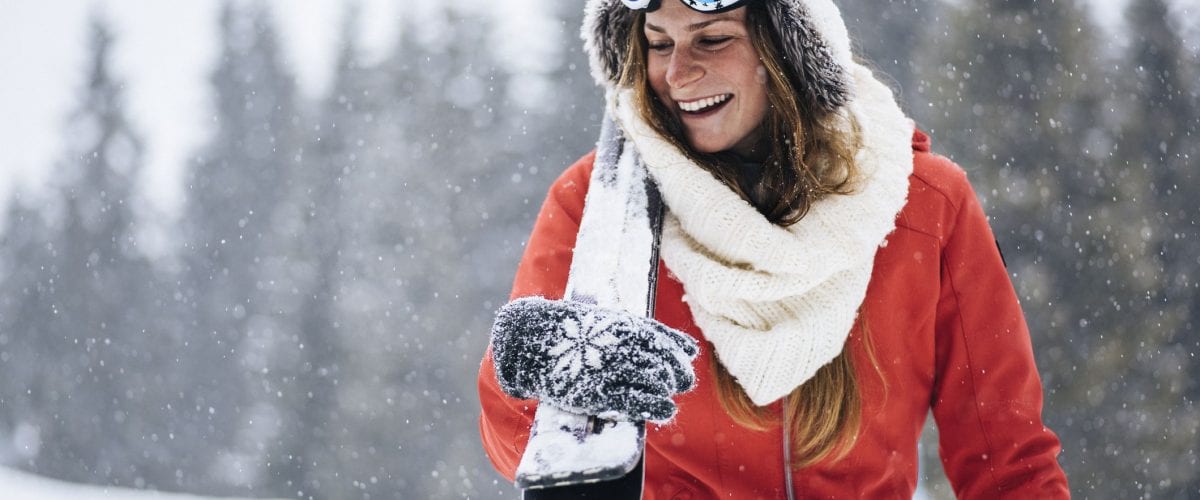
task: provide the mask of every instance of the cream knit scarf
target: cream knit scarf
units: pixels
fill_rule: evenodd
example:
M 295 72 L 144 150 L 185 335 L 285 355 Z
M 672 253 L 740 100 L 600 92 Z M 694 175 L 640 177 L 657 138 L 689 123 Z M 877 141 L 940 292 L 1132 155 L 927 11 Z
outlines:
M 615 114 L 658 184 L 669 210 L 664 223 L 661 253 L 666 264 L 685 286 L 685 299 L 697 324 L 714 346 L 719 360 L 757 405 L 766 405 L 790 393 L 841 352 L 867 290 L 876 251 L 894 228 L 896 216 L 905 204 L 912 165 L 911 137 L 914 126 L 897 105 L 890 90 L 859 64 L 851 65 L 855 96 L 843 111 L 854 114 L 861 126 L 864 148 L 855 156 L 864 174 L 851 195 L 832 195 L 813 205 L 802 221 L 786 228 L 771 223 L 752 206 L 652 130 L 631 107 L 620 103 L 628 100 L 627 90 L 615 102 Z

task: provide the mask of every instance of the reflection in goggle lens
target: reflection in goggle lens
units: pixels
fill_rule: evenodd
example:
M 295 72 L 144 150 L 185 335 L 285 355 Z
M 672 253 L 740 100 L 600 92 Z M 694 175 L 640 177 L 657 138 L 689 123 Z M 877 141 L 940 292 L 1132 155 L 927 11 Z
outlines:
M 697 11 L 707 13 L 715 13 L 732 9 L 740 5 L 748 2 L 748 0 L 682 0 L 685 5 Z M 631 9 L 652 11 L 657 9 L 661 4 L 661 0 L 622 0 L 623 5 Z

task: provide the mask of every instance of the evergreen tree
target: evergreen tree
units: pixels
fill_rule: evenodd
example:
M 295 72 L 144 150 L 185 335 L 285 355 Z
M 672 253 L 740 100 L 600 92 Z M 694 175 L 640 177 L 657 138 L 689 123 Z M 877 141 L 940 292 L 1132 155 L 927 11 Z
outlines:
M 286 413 L 278 400 L 298 387 L 271 377 L 272 370 L 295 363 L 303 347 L 281 319 L 299 313 L 299 301 L 289 299 L 277 287 L 286 282 L 289 248 L 281 243 L 295 235 L 302 223 L 303 212 L 280 207 L 293 185 L 293 173 L 304 157 L 300 137 L 300 120 L 294 80 L 281 61 L 279 42 L 266 7 L 261 3 L 242 8 L 227 0 L 220 13 L 220 57 L 211 78 L 215 105 L 213 136 L 192 163 L 186 177 L 184 273 L 179 290 L 192 310 L 186 372 L 196 376 L 190 394 L 194 403 L 185 410 L 191 439 L 222 450 L 207 472 L 227 488 L 249 488 L 269 483 L 288 485 L 276 494 L 292 494 L 299 488 L 297 476 L 263 468 L 290 461 L 291 457 L 276 455 Z
M 1141 193 L 1145 202 L 1154 205 L 1155 225 L 1162 228 L 1153 238 L 1159 247 L 1156 252 L 1162 261 L 1157 273 L 1163 285 L 1164 300 L 1185 308 L 1195 288 L 1197 278 L 1195 264 L 1186 257 L 1195 247 L 1195 225 L 1200 215 L 1195 202 L 1195 175 L 1190 165 L 1194 159 L 1200 110 L 1195 88 L 1196 68 L 1187 64 L 1190 59 L 1165 0 L 1146 0 L 1129 4 L 1126 16 L 1129 31 L 1134 34 L 1125 58 L 1126 64 L 1120 68 L 1123 94 L 1116 100 L 1122 111 L 1118 158 L 1129 168 L 1142 173 L 1148 191 Z M 1186 321 L 1186 311 L 1176 311 L 1175 315 Z
M 524 224 L 522 238 L 526 237 L 546 188 L 566 167 L 595 147 L 604 110 L 604 91 L 591 76 L 588 59 L 580 39 L 584 11 L 576 4 L 544 0 L 538 7 L 546 16 L 557 20 L 558 27 L 538 38 L 543 44 L 557 49 L 558 55 L 548 71 L 540 76 L 555 90 L 538 94 L 535 101 L 543 104 L 532 109 L 522 105 L 522 101 L 510 98 L 500 104 L 508 135 L 502 142 L 517 153 L 517 163 L 503 166 L 520 175 L 522 182 L 511 182 L 510 199 L 523 199 L 527 195 L 533 197 L 533 214 L 528 210 L 518 211 L 527 215 L 519 221 Z M 512 85 L 507 94 L 525 94 L 538 90 Z M 501 70 L 512 70 L 502 66 Z
M 448 496 L 461 487 L 457 477 L 465 473 L 455 465 L 478 460 L 474 423 L 452 417 L 473 412 L 477 406 L 464 389 L 472 386 L 473 373 L 444 365 L 446 360 L 464 361 L 478 355 L 475 333 L 488 331 L 491 313 L 479 306 L 480 276 L 490 274 L 489 261 L 495 250 L 486 246 L 493 191 L 497 190 L 498 163 L 503 147 L 498 137 L 507 132 L 501 125 L 499 104 L 506 92 L 507 76 L 496 68 L 486 42 L 493 29 L 491 20 L 474 10 L 444 4 L 432 10 L 419 29 L 413 17 L 401 29 L 400 43 L 382 69 L 392 77 L 391 116 L 400 117 L 399 140 L 392 139 L 394 156 L 385 174 L 397 211 L 385 214 L 377 227 L 382 259 L 377 265 L 390 265 L 379 289 L 387 294 L 379 338 L 387 350 L 382 391 L 388 406 L 375 408 L 388 425 L 372 427 L 396 447 L 387 476 L 393 488 L 415 497 Z M 422 450 L 438 450 L 436 456 L 422 455 Z M 437 30 L 421 31 L 433 25 Z
M 319 104 L 318 118 L 305 137 L 305 159 L 297 165 L 293 184 L 281 207 L 296 214 L 300 225 L 290 234 L 278 235 L 274 244 L 289 256 L 276 287 L 277 303 L 295 302 L 294 311 L 278 318 L 278 322 L 294 333 L 299 349 L 290 354 L 296 361 L 272 369 L 270 381 L 287 389 L 279 399 L 282 421 L 280 436 L 273 445 L 275 455 L 286 459 L 270 463 L 272 490 L 284 495 L 297 490 L 306 498 L 348 498 L 360 494 L 358 484 L 370 484 L 370 475 L 361 473 L 381 457 L 360 457 L 360 452 L 376 445 L 371 439 L 356 439 L 355 423 L 345 413 L 340 392 L 346 373 L 370 378 L 370 373 L 355 374 L 352 367 L 359 362 L 353 345 L 364 351 L 372 349 L 373 339 L 362 338 L 343 326 L 343 300 L 353 268 L 347 262 L 356 249 L 361 229 L 345 181 L 357 173 L 361 156 L 368 148 L 360 138 L 373 126 L 367 98 L 371 89 L 366 70 L 361 66 L 357 41 L 359 7 L 353 3 L 344 14 L 341 45 L 335 68 L 334 81 L 327 97 Z
M 137 246 L 135 207 L 141 203 L 135 189 L 142 166 L 142 140 L 129 124 L 123 109 L 122 84 L 111 76 L 110 60 L 113 37 L 98 13 L 91 18 L 90 64 L 81 102 L 68 119 L 68 153 L 54 170 L 47 202 L 54 209 L 43 227 L 27 209 L 11 208 L 10 262 L 20 263 L 6 277 L 6 308 L 5 331 L 30 361 L 11 373 L 33 375 L 5 406 L 21 413 L 8 415 L 9 422 L 29 422 L 36 427 L 40 449 L 23 464 L 38 473 L 75 481 L 143 486 L 162 477 L 157 461 L 165 456 L 169 415 L 162 411 L 163 394 L 143 382 L 161 367 L 170 339 L 157 330 L 149 316 L 156 272 Z
M 933 96 L 932 128 L 936 151 L 945 151 L 966 168 L 991 215 L 994 228 L 1027 315 L 1046 392 L 1046 420 L 1064 442 L 1063 464 L 1077 492 L 1103 491 L 1105 495 L 1134 496 L 1162 485 L 1151 485 L 1152 467 L 1170 454 L 1163 445 L 1173 397 L 1159 389 L 1175 378 L 1155 367 L 1165 347 L 1159 307 L 1151 290 L 1155 288 L 1154 257 L 1143 236 L 1153 215 L 1142 192 L 1146 177 L 1114 160 L 1116 139 L 1105 114 L 1104 85 L 1115 77 L 1101 72 L 1106 63 L 1084 4 L 1076 1 L 988 0 L 964 5 L 952 18 L 949 43 L 931 52 L 937 72 L 924 90 Z
M 23 190 L 17 192 L 10 200 L 5 219 L 6 227 L 0 240 L 0 346 L 0 365 L 5 376 L 0 378 L 0 438 L 0 465 L 15 465 L 32 458 L 40 451 L 41 433 L 38 423 L 41 408 L 30 391 L 37 381 L 42 367 L 34 353 L 39 353 L 40 332 L 46 319 L 52 317 L 53 311 L 48 297 L 51 279 L 49 274 L 52 264 L 47 249 L 51 239 L 50 228 L 39 212 L 28 206 Z
M 504 65 L 489 46 L 496 34 L 492 19 L 450 3 L 404 19 L 395 49 L 379 66 L 336 84 L 325 109 L 321 127 L 322 142 L 350 144 L 344 167 L 343 265 L 338 269 L 346 304 L 340 307 L 346 354 L 356 362 L 339 373 L 354 384 L 340 389 L 347 442 L 361 445 L 339 453 L 363 475 L 354 484 L 370 495 L 445 496 L 459 490 L 475 496 L 481 486 L 494 480 L 484 457 L 479 454 L 474 421 L 450 417 L 474 413 L 477 406 L 473 387 L 474 367 L 495 310 L 507 295 L 511 274 L 549 180 L 593 145 L 600 116 L 583 111 L 602 102 L 580 53 L 572 70 L 551 68 L 546 79 L 554 85 L 568 80 L 585 92 L 544 92 L 545 108 L 522 109 L 529 96 L 511 84 L 516 69 Z M 577 46 L 578 20 L 564 31 L 566 46 Z M 577 18 L 582 9 L 563 7 Z
M 870 66 L 882 72 L 877 74 L 885 82 L 890 80 L 891 86 L 907 112 L 917 114 L 917 119 L 925 110 L 916 91 L 920 74 L 924 73 L 916 60 L 916 56 L 922 47 L 935 45 L 946 29 L 939 2 L 935 0 L 890 0 L 883 2 L 875 0 L 846 0 L 838 2 L 852 38 L 859 45 Z
M 1132 277 L 1144 286 L 1140 290 L 1149 306 L 1138 322 L 1127 322 L 1127 332 L 1138 332 L 1122 338 L 1128 352 L 1134 353 L 1135 362 L 1121 389 L 1140 396 L 1135 407 L 1117 412 L 1117 419 L 1128 428 L 1123 438 L 1138 450 L 1113 466 L 1133 469 L 1144 475 L 1145 489 L 1167 496 L 1183 496 L 1200 491 L 1200 477 L 1194 464 L 1197 458 L 1194 444 L 1200 431 L 1200 386 L 1194 382 L 1200 374 L 1200 364 L 1188 361 L 1200 345 L 1187 334 L 1195 331 L 1200 294 L 1197 288 L 1200 266 L 1193 258 L 1200 249 L 1200 210 L 1195 200 L 1200 196 L 1193 165 L 1200 140 L 1195 66 L 1188 67 L 1189 56 L 1165 0 L 1145 0 L 1130 3 L 1125 14 L 1129 32 L 1134 34 L 1117 76 L 1122 92 L 1114 101 L 1120 112 L 1118 152 L 1113 156 L 1122 170 L 1122 195 L 1141 209 L 1137 220 L 1129 221 L 1135 229 L 1139 262 Z M 1160 445 L 1141 447 L 1155 441 Z

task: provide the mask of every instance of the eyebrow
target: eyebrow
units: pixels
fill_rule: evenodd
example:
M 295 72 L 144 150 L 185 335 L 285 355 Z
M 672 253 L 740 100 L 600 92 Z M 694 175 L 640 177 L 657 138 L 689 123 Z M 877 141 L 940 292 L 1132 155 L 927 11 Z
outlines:
M 723 21 L 738 21 L 727 13 L 716 18 L 691 24 L 686 27 L 686 31 L 695 31 L 715 23 Z M 665 29 L 647 22 L 644 27 L 649 30 L 661 33 L 666 33 Z

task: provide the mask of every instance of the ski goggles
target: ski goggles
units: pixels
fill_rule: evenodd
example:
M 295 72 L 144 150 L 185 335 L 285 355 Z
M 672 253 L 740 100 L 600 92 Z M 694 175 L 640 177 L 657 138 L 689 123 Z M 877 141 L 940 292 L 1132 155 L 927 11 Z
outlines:
M 696 11 L 704 13 L 718 13 L 730 10 L 748 4 L 752 0 L 682 0 L 683 4 Z M 624 5 L 633 10 L 645 10 L 649 12 L 656 10 L 661 6 L 661 0 L 621 0 Z

